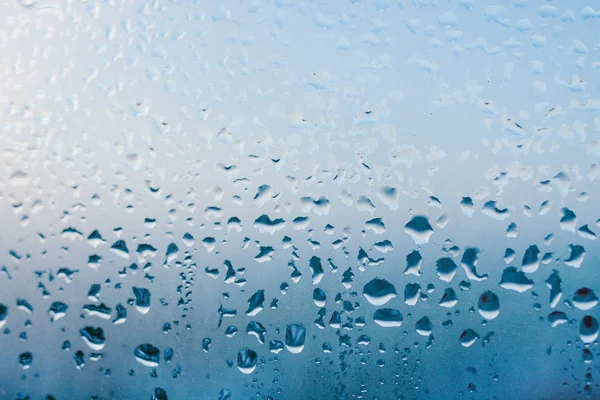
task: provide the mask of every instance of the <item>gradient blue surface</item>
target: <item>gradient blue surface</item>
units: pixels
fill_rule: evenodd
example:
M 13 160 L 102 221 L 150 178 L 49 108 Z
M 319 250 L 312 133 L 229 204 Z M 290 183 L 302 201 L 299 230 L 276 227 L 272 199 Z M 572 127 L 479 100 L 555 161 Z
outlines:
M 5 0 L 0 9 L 0 306 L 0 398 L 113 399 L 161 398 L 160 387 L 170 399 L 565 399 L 598 398 L 598 305 L 600 252 L 595 232 L 600 231 L 600 3 L 585 1 L 374 0 L 370 1 L 119 1 Z M 400 311 L 403 325 L 384 328 L 374 315 L 383 308 Z M 102 328 L 96 344 L 81 339 L 84 327 Z M 450 308 L 438 304 L 449 288 L 459 300 Z M 407 268 L 407 255 L 416 250 L 422 258 L 420 267 Z M 140 295 L 133 288 L 149 290 L 149 310 Z M 126 320 L 116 317 L 118 305 L 127 312 Z M 161 351 L 157 366 L 151 353 L 153 347 Z M 100 284 L 99 294 L 90 297 L 91 285 Z M 476 273 L 467 259 L 477 254 Z M 412 302 L 404 295 L 419 286 Z M 111 310 L 89 312 L 102 303 Z M 316 287 L 326 296 L 313 301 Z

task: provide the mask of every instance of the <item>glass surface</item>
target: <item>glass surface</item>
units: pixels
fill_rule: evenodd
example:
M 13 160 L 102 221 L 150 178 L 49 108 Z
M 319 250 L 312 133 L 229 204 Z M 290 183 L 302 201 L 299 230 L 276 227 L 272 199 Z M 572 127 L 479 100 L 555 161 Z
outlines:
M 3 0 L 0 11 L 0 399 L 600 399 L 598 330 L 600 283 L 600 51 L 600 1 L 467 0 L 197 1 L 185 0 Z

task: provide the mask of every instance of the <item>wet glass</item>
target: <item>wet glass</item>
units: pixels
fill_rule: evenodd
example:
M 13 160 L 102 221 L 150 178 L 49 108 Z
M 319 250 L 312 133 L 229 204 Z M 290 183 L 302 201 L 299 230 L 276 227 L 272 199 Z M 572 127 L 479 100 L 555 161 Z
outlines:
M 600 397 L 598 358 L 600 185 L 600 3 L 593 0 L 338 0 L 327 1 L 75 0 L 3 0 L 0 9 L 0 399 L 575 399 Z

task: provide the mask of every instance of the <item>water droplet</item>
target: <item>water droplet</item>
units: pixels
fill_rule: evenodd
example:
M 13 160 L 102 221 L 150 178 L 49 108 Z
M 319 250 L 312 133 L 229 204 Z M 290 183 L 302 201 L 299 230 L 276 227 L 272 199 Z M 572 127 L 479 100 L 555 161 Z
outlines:
M 311 270 L 312 276 L 312 281 L 313 285 L 316 285 L 320 283 L 322 278 L 324 274 L 324 271 L 321 263 L 321 259 L 319 257 L 313 256 L 309 261 L 309 266 Z
M 529 273 L 533 273 L 538 270 L 539 264 L 539 259 L 540 251 L 536 245 L 530 245 L 527 249 L 523 257 L 522 262 L 522 268 L 523 272 Z
M 406 256 L 406 267 L 403 274 L 410 274 L 418 276 L 422 275 L 420 270 L 422 263 L 422 255 L 416 250 L 414 250 Z
M 597 319 L 593 317 L 588 315 L 583 318 L 580 323 L 580 327 L 579 331 L 581 339 L 585 343 L 592 343 L 598 338 L 599 328 L 599 324 Z
M 31 352 L 22 352 L 18 357 L 18 362 L 24 370 L 26 370 L 30 368 L 32 363 L 33 357 L 33 356 Z
M 497 202 L 493 200 L 489 200 L 483 205 L 482 210 L 483 214 L 488 216 L 496 220 L 504 220 L 510 216 L 510 211 L 506 208 L 501 208 L 497 207 Z
M 437 267 L 437 274 L 440 280 L 447 282 L 451 282 L 456 273 L 457 267 L 456 263 L 450 258 L 442 258 L 438 259 L 436 263 Z
M 281 352 L 284 348 L 284 344 L 281 341 L 277 340 L 271 340 L 269 343 L 269 351 L 275 354 L 277 354 Z
M 423 336 L 427 336 L 431 335 L 433 326 L 430 320 L 427 316 L 424 316 L 424 317 L 417 321 L 416 324 L 416 329 L 417 333 Z
M 583 246 L 579 245 L 569 244 L 570 253 L 569 257 L 565 260 L 565 264 L 572 267 L 576 268 L 580 268 L 585 256 L 586 252 Z
M 478 263 L 479 249 L 472 247 L 466 249 L 461 260 L 461 264 L 469 280 L 474 281 L 482 281 L 488 278 L 488 274 L 478 274 L 476 267 L 477 263 Z
M 265 338 L 266 330 L 262 324 L 256 321 L 252 321 L 248 323 L 246 330 L 247 334 L 255 336 L 260 344 L 264 344 L 265 340 Z
M 562 281 L 557 271 L 555 269 L 545 282 L 546 286 L 550 288 L 550 307 L 555 308 L 560 300 L 562 296 L 562 292 L 561 285 Z
M 127 259 L 129 258 L 129 252 L 125 241 L 123 240 L 117 240 L 111 247 L 112 252 L 122 258 Z
M 83 306 L 83 310 L 85 311 L 88 316 L 95 316 L 99 317 L 103 319 L 110 319 L 111 315 L 112 309 L 108 307 L 103 303 L 99 304 L 101 305 L 91 304 L 85 305 Z
M 305 327 L 301 324 L 291 324 L 287 325 L 285 339 L 285 345 L 288 351 L 295 354 L 300 353 L 304 348 L 305 341 L 306 337 L 306 331 Z
M 445 290 L 441 300 L 440 299 L 439 305 L 443 307 L 450 308 L 454 307 L 457 303 L 458 302 L 458 298 L 453 288 L 447 288 Z
M 267 214 L 263 214 L 254 221 L 254 225 L 260 233 L 266 232 L 272 235 L 279 230 L 284 228 L 286 223 L 283 219 L 279 218 L 272 220 Z
M 54 322 L 65 316 L 68 308 L 68 306 L 64 303 L 56 301 L 52 303 L 48 312 L 49 313 L 51 317 L 51 321 Z
M 87 326 L 80 330 L 81 337 L 84 341 L 91 349 L 95 351 L 99 351 L 103 349 L 105 345 L 106 340 L 105 338 L 103 329 L 99 327 L 93 328 L 95 327 Z
M 369 303 L 375 306 L 380 306 L 385 304 L 392 299 L 396 297 L 397 293 L 395 287 L 390 283 L 386 280 L 380 279 L 376 277 L 369 282 L 364 286 L 363 293 L 364 297 L 369 301 Z
M 141 364 L 147 367 L 153 368 L 159 366 L 160 356 L 160 350 L 156 347 L 151 344 L 146 343 L 138 345 L 134 350 L 134 355 L 136 360 Z
M 575 293 L 573 297 L 573 305 L 581 310 L 588 310 L 594 307 L 598 304 L 598 298 L 594 292 L 594 291 L 588 288 L 585 287 L 578 289 Z
M 373 319 L 376 324 L 383 327 L 399 327 L 402 325 L 403 319 L 401 312 L 395 309 L 387 308 L 382 308 L 384 309 L 379 309 L 374 312 Z
M 498 297 L 492 292 L 488 290 L 482 293 L 479 299 L 478 304 L 478 311 L 484 318 L 488 320 L 492 320 L 496 318 L 499 314 L 499 306 L 500 306 Z
M 460 336 L 460 340 L 459 338 L 460 344 L 464 347 L 469 347 L 475 343 L 480 336 L 473 330 L 471 329 L 466 329 Z
M 527 291 L 533 287 L 533 281 L 526 276 L 523 272 L 519 271 L 514 267 L 509 267 L 503 270 L 501 281 L 499 285 L 504 289 L 513 290 L 521 293 Z
M 242 373 L 247 374 L 252 373 L 255 369 L 258 361 L 258 357 L 256 352 L 248 348 L 242 348 L 238 353 L 237 360 L 237 364 L 238 368 Z
M 149 290 L 144 288 L 133 287 L 132 289 L 135 297 L 135 305 L 136 309 L 140 314 L 144 315 L 148 313 L 150 309 L 151 294 Z
M 421 293 L 421 287 L 419 284 L 413 283 L 409 283 L 405 285 L 404 295 L 405 303 L 411 306 L 415 306 L 418 300 Z
M 567 316 L 564 312 L 558 311 L 554 311 L 548 315 L 548 320 L 553 328 L 559 325 L 566 323 L 568 320 Z
M 434 232 L 426 216 L 414 216 L 405 226 L 405 231 L 413 240 L 417 245 L 428 243 L 430 238 Z
M 151 400 L 168 400 L 168 397 L 166 391 L 163 389 L 158 387 L 153 390 L 153 391 Z
M 249 316 L 256 316 L 259 312 L 263 310 L 263 304 L 265 300 L 264 294 L 264 290 L 259 290 L 253 294 L 248 300 L 249 306 L 248 304 L 248 309 L 245 314 Z
M 326 296 L 325 292 L 321 289 L 319 288 L 315 288 L 313 292 L 313 300 L 314 304 L 318 307 L 324 307 L 326 303 Z
M 116 307 L 116 314 L 115 318 L 113 321 L 113 325 L 118 325 L 124 323 L 127 319 L 127 311 L 123 305 L 119 304 Z
M 575 213 L 571 210 L 565 207 L 561 209 L 562 216 L 559 222 L 560 228 L 564 231 L 575 232 L 577 218 Z
M 0 328 L 1 328 L 6 324 L 7 320 L 8 313 L 8 309 L 5 305 L 0 303 Z

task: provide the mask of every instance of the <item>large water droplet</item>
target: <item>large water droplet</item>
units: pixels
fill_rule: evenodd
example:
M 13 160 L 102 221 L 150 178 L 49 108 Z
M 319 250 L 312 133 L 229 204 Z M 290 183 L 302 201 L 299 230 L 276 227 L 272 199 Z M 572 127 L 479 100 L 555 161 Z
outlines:
M 363 293 L 364 297 L 373 305 L 380 306 L 385 304 L 396 296 L 397 294 L 395 287 L 390 283 L 386 280 L 380 279 L 376 277 L 369 282 L 364 286 Z
M 147 367 L 156 367 L 159 365 L 160 357 L 160 350 L 156 347 L 151 344 L 145 343 L 147 344 L 141 344 L 136 347 L 134 351 L 134 355 L 137 361 L 143 365 Z
M 417 245 L 428 243 L 430 238 L 434 232 L 426 216 L 414 216 L 405 226 L 405 231 L 413 240 Z
M 437 267 L 437 274 L 440 280 L 447 282 L 451 282 L 456 273 L 457 267 L 456 263 L 450 258 L 446 257 L 447 258 L 442 258 L 438 259 L 436 263 Z
M 521 293 L 526 291 L 532 288 L 534 284 L 532 280 L 528 278 L 523 272 L 519 271 L 514 267 L 507 267 L 502 274 L 500 285 L 502 288 L 516 291 Z
M 445 290 L 441 300 L 440 299 L 439 305 L 443 307 L 450 308 L 454 307 L 457 303 L 458 302 L 458 298 L 455 291 L 451 288 L 450 288 L 445 289 Z
M 288 351 L 295 354 L 300 353 L 304 348 L 305 341 L 306 337 L 306 331 L 305 327 L 301 324 L 291 324 L 287 325 L 285 339 L 285 345 Z
M 263 304 L 265 300 L 264 294 L 264 290 L 259 290 L 253 294 L 248 300 L 249 305 L 246 313 L 249 316 L 256 316 L 259 312 L 263 310 Z
M 528 247 L 526 251 L 522 260 L 522 270 L 527 273 L 533 273 L 538 269 L 539 265 L 539 259 L 540 251 L 536 245 L 533 245 Z
M 403 319 L 401 312 L 395 309 L 387 308 L 383 308 L 375 311 L 373 317 L 374 322 L 378 325 L 384 327 L 398 327 L 402 325 Z
M 488 290 L 481 294 L 478 303 L 478 311 L 485 319 L 490 320 L 495 319 L 499 314 L 499 306 L 500 308 L 499 300 L 495 293 Z
M 146 314 L 150 311 L 150 306 L 151 294 L 149 290 L 144 288 L 133 287 L 132 289 L 135 297 L 135 306 L 137 311 L 141 314 Z
M 122 258 L 127 259 L 129 258 L 129 254 L 127 246 L 125 241 L 123 240 L 117 240 L 111 247 L 112 252 Z
M 593 317 L 588 315 L 583 318 L 580 323 L 580 331 L 579 329 L 581 339 L 585 343 L 592 343 L 598 338 L 599 330 L 599 324 L 597 319 Z
M 479 335 L 472 329 L 466 329 L 461 335 L 459 340 L 461 345 L 465 347 L 469 347 L 474 344 L 479 337 Z
M 314 304 L 318 307 L 324 307 L 326 303 L 326 295 L 324 291 L 320 288 L 315 288 L 313 292 L 313 300 Z
M 594 291 L 586 287 L 578 289 L 575 293 L 573 297 L 573 305 L 581 310 L 588 310 L 594 307 L 598 304 L 598 298 L 594 292 Z
M 99 351 L 103 349 L 105 345 L 106 340 L 105 338 L 103 329 L 99 327 L 95 328 L 90 326 L 86 326 L 80 330 L 81 337 L 84 341 L 91 349 L 95 351 Z
M 427 316 L 424 316 L 424 317 L 417 321 L 415 328 L 416 328 L 417 333 L 423 336 L 427 336 L 431 335 L 433 326 L 430 320 Z
M 562 324 L 566 323 L 568 320 L 567 316 L 564 312 L 560 311 L 554 311 L 548 315 L 548 320 L 553 328 Z
M 238 352 L 237 359 L 237 364 L 238 368 L 242 373 L 247 374 L 252 373 L 255 369 L 257 364 L 258 358 L 256 352 L 248 348 L 243 348 Z
M 64 303 L 56 301 L 52 303 L 48 311 L 51 317 L 51 321 L 54 322 L 65 316 L 68 308 L 68 307 L 69 306 Z M 0 318 L 1 320 L 1 315 Z

